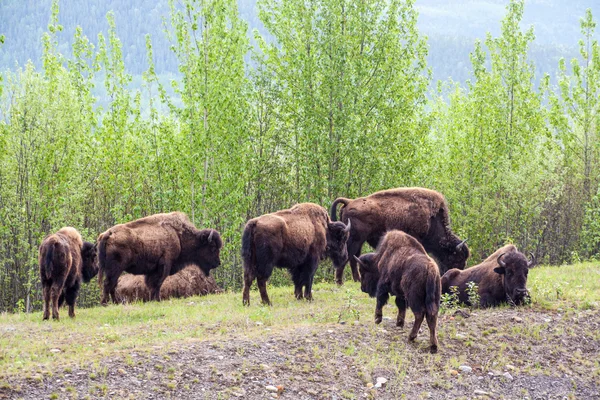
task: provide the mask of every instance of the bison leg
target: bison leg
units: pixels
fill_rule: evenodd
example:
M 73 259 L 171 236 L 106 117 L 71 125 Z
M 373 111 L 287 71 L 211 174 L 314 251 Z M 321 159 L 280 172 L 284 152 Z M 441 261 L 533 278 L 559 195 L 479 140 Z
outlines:
M 409 335 L 409 341 L 414 341 L 416 338 L 418 334 L 421 325 L 425 316 L 425 312 L 415 312 L 413 309 L 413 312 L 415 316 L 415 321 L 412 329 Z
M 59 299 L 62 293 L 62 285 L 58 286 L 55 282 L 50 289 L 51 293 L 50 295 L 52 303 L 52 318 L 58 320 L 59 320 Z
M 266 285 L 268 278 L 264 277 L 258 277 L 257 280 L 257 285 L 259 289 L 261 297 L 262 302 L 264 305 L 268 305 L 271 306 L 272 304 L 268 296 L 266 288 Z
M 358 269 L 357 262 L 353 256 L 360 257 L 362 247 L 364 243 L 364 240 L 357 240 L 351 237 L 348 240 L 347 245 L 348 255 L 352 274 L 354 282 L 360 282 L 360 275 Z M 336 270 L 336 283 L 342 284 L 343 271 L 344 269 L 343 266 L 340 270 Z M 338 280 L 338 271 L 340 272 Z
M 307 273 L 305 284 L 305 289 L 304 296 L 306 300 L 311 301 L 313 300 L 312 295 L 312 287 L 314 279 L 314 276 L 318 266 L 318 260 L 314 259 L 316 260 L 310 260 L 312 261 L 308 264 Z
M 438 348 L 437 331 L 437 313 L 433 315 L 427 313 L 426 316 L 427 323 L 430 331 L 430 352 L 433 353 L 437 353 Z
M 396 296 L 395 301 L 398 311 L 396 326 L 403 328 L 404 326 L 406 310 L 406 302 L 403 296 L 399 295 L 400 296 Z
M 150 291 L 150 300 L 160 301 L 160 290 L 163 283 L 166 278 L 166 273 L 160 272 L 162 273 L 150 275 L 146 275 L 145 280 L 146 284 Z
M 386 305 L 389 298 L 389 293 L 387 285 L 379 285 L 377 289 L 376 299 L 377 299 L 375 314 L 375 323 L 378 324 L 382 322 L 382 308 Z
M 50 313 L 50 303 L 51 299 L 50 297 L 51 293 L 50 286 L 44 283 L 43 290 L 44 305 L 43 308 L 44 308 L 43 313 L 43 320 L 45 320 L 49 319 Z
M 302 283 L 300 282 L 296 282 L 298 283 L 294 283 L 295 291 L 294 289 L 295 298 L 298 300 L 302 300 L 303 298 L 302 287 Z
M 74 311 L 76 299 L 80 288 L 80 283 L 76 282 L 73 287 L 70 288 L 65 291 L 64 296 L 66 302 L 69 307 L 69 317 L 74 318 L 75 316 L 75 311 Z
M 244 278 L 243 299 L 243 305 L 248 306 L 250 305 L 250 298 L 249 296 L 250 288 L 254 279 L 253 275 L 249 272 L 248 268 L 244 268 Z

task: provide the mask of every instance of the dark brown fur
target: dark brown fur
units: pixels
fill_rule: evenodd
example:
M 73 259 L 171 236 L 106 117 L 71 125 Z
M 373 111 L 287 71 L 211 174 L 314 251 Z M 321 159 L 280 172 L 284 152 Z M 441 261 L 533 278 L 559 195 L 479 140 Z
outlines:
M 375 323 L 379 324 L 382 320 L 382 309 L 389 299 L 389 295 L 396 296 L 395 302 L 398 308 L 397 325 L 403 328 L 407 304 L 415 316 L 415 322 L 409 336 L 409 341 L 414 341 L 424 318 L 426 318 L 430 332 L 430 350 L 433 354 L 438 351 L 437 328 L 437 322 L 441 293 L 441 286 L 439 270 L 434 260 L 429 257 L 423 247 L 415 238 L 401 231 L 395 230 L 387 232 L 377 249 L 376 253 L 366 254 L 357 259 L 359 265 L 361 277 L 361 290 L 377 300 L 375 315 Z
M 160 298 L 164 300 L 171 298 L 178 298 L 222 292 L 212 276 L 206 276 L 197 266 L 189 265 L 175 274 L 166 278 L 160 290 Z M 128 274 L 123 274 L 119 278 L 116 290 L 117 298 L 124 302 L 146 301 L 150 301 L 150 291 L 144 281 L 144 276 Z
M 211 269 L 220 266 L 220 250 L 223 244 L 219 233 L 212 229 L 197 230 L 184 213 L 177 212 L 165 214 L 157 214 L 124 224 L 116 225 L 100 235 L 98 239 L 100 268 L 99 281 L 103 286 L 102 304 L 107 304 L 109 293 L 114 303 L 118 302 L 115 290 L 120 274 L 124 272 L 145 276 L 146 285 L 150 288 L 152 300 L 160 301 L 160 288 L 167 277 L 176 273 L 189 264 L 196 264 L 208 276 Z
M 70 227 L 65 227 L 44 239 L 39 250 L 39 271 L 42 285 L 44 305 L 43 320 L 49 319 L 51 303 L 52 303 L 52 315 L 53 319 L 59 320 L 59 308 L 66 299 L 69 309 L 69 314 L 71 318 L 75 317 L 74 307 L 80 287 L 82 281 L 89 282 L 98 272 L 95 244 L 84 242 L 78 231 Z
M 450 287 L 457 286 L 459 291 L 459 300 L 463 303 L 470 305 L 467 287 L 468 281 L 477 283 L 481 307 L 489 307 L 496 306 L 504 302 L 521 304 L 527 295 L 526 283 L 529 268 L 533 265 L 533 261 L 528 262 L 527 258 L 513 245 L 509 244 L 499 249 L 480 264 L 462 271 L 455 269 L 449 270 L 442 278 L 442 287 L 443 293 L 450 293 Z M 501 267 L 498 262 L 498 257 L 503 254 L 502 258 L 505 268 Z
M 311 203 L 300 203 L 289 209 L 261 216 L 247 222 L 242 239 L 242 255 L 244 266 L 243 304 L 249 305 L 249 290 L 255 278 L 264 304 L 271 304 L 266 289 L 266 283 L 272 273 L 274 267 L 286 268 L 290 271 L 295 287 L 295 295 L 297 299 L 305 298 L 312 301 L 312 287 L 314 275 L 320 260 L 330 256 L 335 266 L 347 262 L 346 243 L 348 233 L 344 224 L 340 222 L 331 222 L 324 207 Z M 302 292 L 304 285 L 304 297 Z
M 360 256 L 362 247 L 365 241 L 375 248 L 385 233 L 390 230 L 401 230 L 416 238 L 437 260 L 442 275 L 447 269 L 454 268 L 464 269 L 469 255 L 469 250 L 466 244 L 459 246 L 461 240 L 451 231 L 447 204 L 443 195 L 435 191 L 423 188 L 396 188 L 377 192 L 366 197 L 354 199 L 339 198 L 334 201 L 331 207 L 330 214 L 333 221 L 337 220 L 336 213 L 338 204 L 343 204 L 340 213 L 340 220 L 346 222 L 350 218 L 352 222 L 352 227 L 347 245 L 352 274 L 355 281 L 360 279 L 356 266 L 356 262 L 353 256 Z M 338 284 L 342 283 L 344 264 L 336 272 L 336 280 Z

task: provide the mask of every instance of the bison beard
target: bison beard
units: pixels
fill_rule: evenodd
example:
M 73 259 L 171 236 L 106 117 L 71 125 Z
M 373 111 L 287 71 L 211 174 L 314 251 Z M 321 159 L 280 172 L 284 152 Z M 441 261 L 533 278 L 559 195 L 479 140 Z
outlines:
M 187 297 L 198 295 L 204 295 L 222 292 L 212 276 L 206 276 L 197 266 L 189 265 L 177 273 L 166 278 L 160 290 L 160 298 L 163 299 Z M 116 293 L 118 299 L 124 302 L 146 301 L 150 301 L 150 289 L 146 286 L 143 276 L 127 274 L 119 277 Z
M 462 271 L 455 269 L 449 270 L 442 278 L 442 287 L 443 293 L 449 293 L 452 286 L 458 287 L 459 301 L 465 304 L 471 305 L 467 291 L 468 283 L 473 282 L 477 284 L 481 307 L 492 307 L 507 302 L 512 305 L 520 305 L 528 294 L 526 286 L 528 271 L 535 263 L 535 258 L 532 253 L 530 262 L 514 245 L 506 245 L 495 252 L 480 264 Z
M 65 300 L 69 307 L 69 314 L 71 318 L 75 317 L 74 307 L 82 281 L 87 283 L 99 272 L 96 260 L 96 248 L 94 244 L 83 241 L 78 231 L 73 228 L 66 227 L 44 239 L 39 250 L 39 269 L 43 292 L 44 307 L 43 320 L 49 319 L 51 305 L 53 319 L 59 320 L 59 308 Z
M 220 250 L 223 244 L 219 233 L 212 229 L 197 230 L 184 213 L 175 212 L 166 214 L 157 214 L 124 224 L 116 225 L 98 237 L 100 270 L 99 284 L 103 286 L 102 305 L 107 304 L 109 295 L 116 304 L 118 301 L 115 289 L 120 275 L 123 271 L 138 275 L 145 275 L 145 282 L 150 290 L 152 300 L 160 301 L 160 288 L 167 277 L 176 273 L 188 264 L 197 265 L 208 277 L 210 270 L 220 266 Z
M 288 209 L 249 220 L 244 230 L 242 240 L 242 255 L 244 270 L 243 304 L 250 305 L 249 292 L 252 282 L 256 279 L 263 304 L 272 305 L 266 290 L 266 284 L 275 266 L 289 270 L 295 287 L 295 295 L 297 299 L 312 300 L 312 289 L 313 279 L 320 260 L 330 257 L 336 267 L 347 260 L 346 246 L 350 225 L 347 226 L 340 222 L 331 222 L 324 207 L 311 203 L 302 203 Z
M 357 268 L 356 262 L 353 256 L 360 256 L 362 247 L 365 241 L 375 249 L 387 230 L 401 230 L 416 238 L 423 246 L 427 252 L 431 253 L 437 260 L 441 274 L 451 268 L 464 269 L 469 255 L 469 250 L 465 242 L 460 240 L 451 230 L 449 226 L 449 214 L 447 205 L 443 195 L 435 191 L 423 188 L 396 188 L 377 192 L 366 197 L 356 199 L 338 198 L 332 204 L 330 214 L 332 222 L 337 220 L 336 212 L 338 205 L 342 204 L 340 212 L 340 221 L 352 220 L 352 229 L 347 244 L 350 264 L 354 281 L 360 280 Z M 344 265 L 336 270 L 336 283 L 342 284 Z
M 361 290 L 377 300 L 375 315 L 375 323 L 379 324 L 382 320 L 382 308 L 387 303 L 390 294 L 396 296 L 395 302 L 398 309 L 397 326 L 404 327 L 406 308 L 407 304 L 415 316 L 415 322 L 409 336 L 409 341 L 414 341 L 424 318 L 426 318 L 430 332 L 430 352 L 434 353 L 438 351 L 437 328 L 437 322 L 441 293 L 441 285 L 438 267 L 434 261 L 429 257 L 420 243 L 412 237 L 401 231 L 390 231 L 385 235 L 376 252 L 367 254 L 355 259 L 359 265 L 361 277 Z

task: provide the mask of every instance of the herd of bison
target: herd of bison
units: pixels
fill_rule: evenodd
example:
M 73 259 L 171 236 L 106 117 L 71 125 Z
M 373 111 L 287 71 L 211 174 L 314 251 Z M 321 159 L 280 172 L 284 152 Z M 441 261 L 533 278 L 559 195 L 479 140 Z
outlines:
M 468 304 L 473 297 L 469 295 L 468 284 L 473 281 L 477 286 L 481 307 L 489 307 L 505 302 L 518 305 L 529 295 L 526 286 L 528 270 L 536 262 L 532 254 L 530 261 L 511 244 L 499 249 L 477 266 L 464 270 L 470 253 L 466 241 L 457 237 L 450 229 L 447 203 L 441 193 L 423 188 L 398 188 L 382 191 L 357 199 L 339 198 L 334 201 L 328 214 L 326 209 L 314 203 L 301 203 L 290 208 L 249 220 L 243 230 L 241 253 L 243 260 L 243 305 L 250 305 L 250 288 L 255 278 L 263 304 L 271 305 L 266 285 L 275 267 L 288 269 L 295 287 L 295 298 L 312 300 L 313 279 L 320 261 L 330 258 L 335 268 L 335 281 L 341 285 L 345 265 L 349 261 L 354 281 L 361 281 L 361 290 L 376 299 L 375 324 L 382 321 L 382 309 L 392 294 L 398 309 L 397 326 L 404 326 L 406 307 L 410 307 L 416 319 L 408 340 L 415 340 L 424 317 L 429 325 L 431 352 L 436 352 L 438 347 L 436 328 L 441 293 L 448 293 L 454 285 L 461 302 Z M 110 297 L 114 303 L 120 302 L 117 287 L 121 273 L 143 275 L 151 300 L 161 301 L 161 287 L 167 278 L 192 265 L 198 267 L 207 278 L 211 270 L 220 266 L 220 253 L 223 243 L 219 232 L 213 229 L 198 230 L 183 212 L 173 212 L 154 215 L 114 226 L 99 235 L 96 243 L 84 242 L 76 229 L 65 227 L 44 239 L 39 250 L 39 269 L 43 290 L 44 304 L 43 319 L 49 319 L 51 305 L 53 319 L 59 319 L 59 308 L 66 300 L 70 317 L 74 317 L 74 308 L 81 282 L 88 282 L 97 275 L 102 289 L 101 304 L 106 305 Z M 364 242 L 377 249 L 374 253 L 360 255 Z

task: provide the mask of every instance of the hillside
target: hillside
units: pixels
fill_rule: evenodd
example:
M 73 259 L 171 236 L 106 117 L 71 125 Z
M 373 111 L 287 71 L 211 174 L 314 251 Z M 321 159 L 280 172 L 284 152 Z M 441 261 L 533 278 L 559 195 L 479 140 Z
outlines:
M 445 309 L 439 321 L 440 353 L 429 355 L 427 329 L 423 328 L 414 346 L 406 342 L 413 316 L 407 315 L 408 327 L 402 330 L 394 326 L 396 310 L 391 304 L 384 308 L 384 321 L 379 327 L 372 324 L 374 300 L 361 293 L 356 283 L 341 287 L 320 283 L 315 286 L 314 303 L 299 302 L 293 299 L 291 287 L 271 288 L 273 307 L 260 307 L 256 290 L 251 293 L 252 304 L 247 309 L 241 305 L 241 294 L 233 292 L 164 302 L 79 309 L 76 320 L 63 319 L 59 322 L 41 322 L 41 314 L 0 314 L 0 398 L 220 398 L 271 398 L 267 385 L 283 385 L 282 399 L 429 398 L 596 398 L 600 392 L 600 278 L 600 266 L 596 263 L 534 268 L 528 276 L 533 303 L 527 307 L 463 311 Z M 380 376 L 388 380 L 384 388 L 368 389 Z

